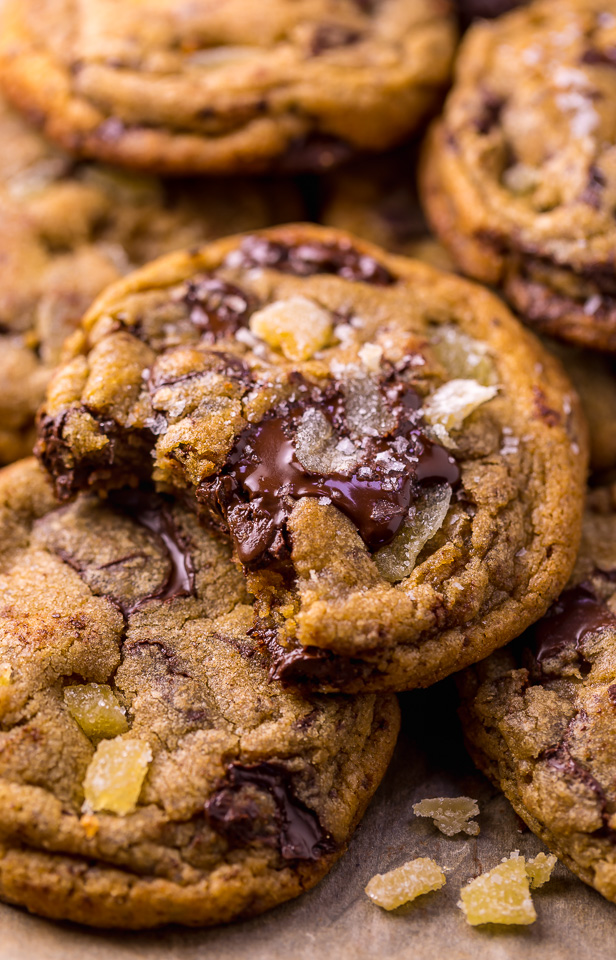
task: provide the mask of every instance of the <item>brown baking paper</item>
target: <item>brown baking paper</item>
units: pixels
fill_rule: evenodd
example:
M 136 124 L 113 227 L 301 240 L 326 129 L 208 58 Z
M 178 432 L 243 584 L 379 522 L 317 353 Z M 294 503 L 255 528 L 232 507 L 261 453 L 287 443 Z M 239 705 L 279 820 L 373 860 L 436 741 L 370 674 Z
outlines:
M 488 870 L 515 849 L 529 857 L 546 848 L 522 825 L 502 795 L 474 770 L 463 749 L 455 711 L 455 689 L 449 681 L 433 689 L 403 696 L 403 728 L 392 766 L 344 857 L 318 886 L 304 896 L 254 920 L 208 930 L 172 928 L 142 933 L 100 932 L 73 925 L 44 921 L 16 908 L 0 905 L 0 960 L 252 960 L 360 960 L 365 957 L 404 960 L 616 960 L 616 907 L 577 879 L 559 862 L 549 883 L 532 895 L 539 919 L 529 927 L 469 927 L 457 905 L 460 886 L 483 870 Z M 370 878 L 417 856 L 431 856 L 446 870 L 447 886 L 389 914 L 372 904 L 362 891 Z M 428 819 L 415 818 L 411 804 L 426 797 L 468 795 L 479 800 L 481 834 L 477 837 L 443 837 Z

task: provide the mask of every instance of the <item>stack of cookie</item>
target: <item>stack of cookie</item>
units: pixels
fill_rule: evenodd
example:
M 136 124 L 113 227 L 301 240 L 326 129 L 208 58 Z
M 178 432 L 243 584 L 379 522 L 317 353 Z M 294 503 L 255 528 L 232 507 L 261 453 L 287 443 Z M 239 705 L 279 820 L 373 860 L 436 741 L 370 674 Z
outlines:
M 0 484 L 0 896 L 41 914 L 100 926 L 149 927 L 169 922 L 212 924 L 256 914 L 311 887 L 342 853 L 391 758 L 400 720 L 395 692 L 428 686 L 460 670 L 465 722 L 473 753 L 527 821 L 584 879 L 616 898 L 611 749 L 615 688 L 612 539 L 616 493 L 605 485 L 589 498 L 584 545 L 577 562 L 588 466 L 587 429 L 579 398 L 554 354 L 511 311 L 543 331 L 602 351 L 613 350 L 611 144 L 616 19 L 595 2 L 545 0 L 470 29 L 461 44 L 453 88 L 423 148 L 420 195 L 443 246 L 427 233 L 414 184 L 420 128 L 440 107 L 456 50 L 457 21 L 446 0 L 282 0 L 226 2 L 6 0 L 0 26 L 1 152 L 0 435 Z M 590 415 L 593 466 L 604 473 L 616 464 L 611 362 L 562 351 Z

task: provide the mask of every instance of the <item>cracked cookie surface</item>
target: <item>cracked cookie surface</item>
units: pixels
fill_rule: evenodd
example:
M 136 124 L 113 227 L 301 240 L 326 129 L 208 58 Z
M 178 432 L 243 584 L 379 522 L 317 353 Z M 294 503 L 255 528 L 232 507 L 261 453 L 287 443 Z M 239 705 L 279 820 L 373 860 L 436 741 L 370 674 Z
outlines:
M 616 730 L 616 486 L 605 486 L 589 491 L 580 553 L 570 583 L 546 616 L 511 646 L 461 674 L 459 685 L 462 700 L 461 715 L 469 748 L 478 766 L 501 788 L 529 827 L 580 877 L 610 900 L 616 901 L 616 798 L 615 785 L 616 757 L 614 746 Z
M 54 377 L 40 415 L 38 453 L 66 499 L 82 488 L 107 489 L 150 480 L 192 504 L 202 522 L 230 538 L 257 602 L 257 633 L 270 650 L 278 677 L 335 690 L 396 689 L 426 685 L 487 654 L 542 614 L 568 578 L 577 546 L 586 458 L 584 429 L 575 396 L 558 365 L 491 294 L 461 279 L 407 259 L 392 256 L 345 233 L 298 224 L 225 240 L 191 254 L 180 253 L 160 260 L 109 289 L 92 308 L 69 346 L 72 355 Z
M 0 897 L 41 914 L 99 926 L 141 928 L 167 923 L 214 924 L 258 913 L 315 885 L 341 853 L 388 765 L 400 719 L 395 697 L 368 694 L 355 697 L 302 696 L 269 679 L 267 665 L 250 633 L 252 604 L 228 547 L 194 522 L 194 517 L 178 504 L 146 491 L 121 491 L 105 502 L 88 494 L 67 505 L 59 504 L 41 467 L 31 458 L 0 471 L 0 718 Z
M 449 76 L 456 35 L 455 18 L 447 0 L 270 0 L 263 6 L 247 0 L 184 4 L 169 0 L 134 0 L 129 5 L 119 0 L 51 0 L 42 5 L 34 0 L 7 2 L 0 46 L 0 79 L 9 96 L 42 126 L 49 137 L 77 154 L 162 173 L 223 173 L 281 168 L 324 169 L 360 150 L 381 150 L 403 140 L 434 110 Z
M 34 440 L 34 414 L 43 397 L 50 372 L 59 360 L 62 342 L 75 328 L 85 311 L 102 289 L 137 266 L 174 249 L 204 242 L 233 230 L 249 230 L 301 215 L 301 204 L 292 183 L 200 182 L 177 183 L 132 175 L 91 163 L 78 163 L 50 145 L 0 98 L 0 137 L 4 146 L 0 160 L 0 261 L 2 265 L 2 288 L 0 292 L 0 464 L 30 454 Z
M 443 118 L 435 124 L 429 136 L 423 162 L 422 195 L 431 222 L 459 266 L 468 274 L 489 284 L 500 284 L 507 298 L 530 325 L 561 339 L 602 350 L 616 351 L 616 289 L 613 278 L 616 232 L 614 217 L 616 179 L 615 102 L 613 92 L 616 40 L 616 3 L 597 0 L 540 0 L 496 20 L 479 23 L 470 28 L 462 45 L 454 85 L 446 103 Z

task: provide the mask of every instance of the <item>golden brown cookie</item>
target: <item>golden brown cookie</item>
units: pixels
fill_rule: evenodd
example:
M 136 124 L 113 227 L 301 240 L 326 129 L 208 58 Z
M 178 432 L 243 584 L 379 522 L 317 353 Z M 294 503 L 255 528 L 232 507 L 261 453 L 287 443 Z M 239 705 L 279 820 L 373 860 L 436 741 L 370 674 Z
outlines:
M 405 138 L 435 107 L 449 76 L 457 31 L 448 0 L 389 0 L 385 4 L 361 0 L 269 0 L 265 5 L 249 0 L 179 4 L 173 0 L 92 0 L 79 6 L 63 0 L 10 0 L 3 17 L 0 47 L 0 79 L 9 97 L 42 126 L 48 136 L 76 154 L 161 173 L 223 173 L 281 168 L 323 169 L 359 150 L 382 150 Z
M 207 182 L 164 182 L 153 178 L 139 177 L 96 164 L 78 164 L 48 143 L 0 98 L 0 256 L 2 282 L 0 286 L 0 464 L 30 453 L 33 442 L 33 420 L 53 366 L 58 362 L 62 341 L 70 334 L 93 299 L 104 287 L 144 262 L 177 248 L 198 244 L 233 230 L 246 230 L 301 216 L 301 200 L 291 183 Z
M 518 641 L 462 674 L 459 684 L 462 700 L 461 714 L 470 751 L 478 766 L 503 790 L 517 812 L 531 828 L 580 878 L 616 903 L 616 578 L 616 486 L 593 489 L 588 496 L 581 550 L 570 584 L 546 615 Z
M 602 350 L 616 351 L 616 288 L 613 277 L 616 252 L 616 100 L 614 90 L 616 35 L 616 3 L 612 0 L 539 0 L 496 20 L 476 23 L 466 34 L 457 65 L 456 78 L 442 117 L 431 131 L 423 160 L 422 197 L 432 225 L 462 270 L 485 283 L 501 285 L 508 300 L 532 327 L 561 339 Z
M 541 614 L 566 581 L 575 556 L 586 466 L 586 442 L 576 397 L 558 365 L 490 293 L 455 276 L 385 252 L 345 233 L 307 225 L 292 225 L 213 243 L 198 251 L 165 257 L 111 287 L 93 306 L 67 350 L 67 362 L 54 376 L 40 415 L 38 452 L 64 498 L 81 489 L 107 489 L 150 480 L 190 501 L 202 520 L 230 539 L 258 602 L 257 632 L 270 647 L 278 675 L 335 690 L 392 689 L 427 685 L 505 643 Z
M 102 503 L 95 494 L 59 505 L 41 468 L 31 458 L 3 469 L 0 480 L 0 897 L 40 914 L 103 927 L 144 928 L 166 923 L 215 924 L 259 913 L 312 887 L 340 856 L 389 762 L 400 721 L 394 696 L 323 697 L 298 695 L 268 677 L 268 665 L 250 634 L 252 604 L 228 547 L 197 524 L 185 507 L 147 491 L 121 491 Z

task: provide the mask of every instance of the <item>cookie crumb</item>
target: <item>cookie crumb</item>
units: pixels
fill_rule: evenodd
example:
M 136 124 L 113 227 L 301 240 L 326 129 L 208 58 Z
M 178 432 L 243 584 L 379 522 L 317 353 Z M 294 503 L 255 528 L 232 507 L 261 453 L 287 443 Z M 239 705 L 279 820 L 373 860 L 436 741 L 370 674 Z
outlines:
M 378 874 L 373 877 L 366 886 L 365 891 L 369 898 L 379 906 L 388 911 L 393 910 L 423 894 L 440 889 L 446 882 L 445 876 L 440 866 L 433 860 L 429 858 L 419 858 L 406 862 L 401 866 L 385 874 Z
M 481 827 L 471 818 L 479 815 L 479 807 L 476 801 L 469 797 L 461 796 L 452 798 L 438 798 L 426 799 L 413 805 L 413 811 L 416 816 L 432 818 L 434 824 L 444 835 L 453 836 L 461 832 L 473 836 L 478 836 Z
M 100 742 L 86 772 L 84 784 L 85 801 L 83 808 L 85 813 L 103 810 L 107 812 L 124 815 L 132 812 L 136 807 L 141 789 L 152 755 L 149 744 L 138 740 L 126 740 L 118 737 L 112 740 L 104 740 Z
M 527 925 L 533 923 L 537 916 L 531 897 L 525 861 L 516 851 L 495 868 L 473 880 L 460 891 L 461 899 L 458 904 L 470 926 L 488 923 Z

